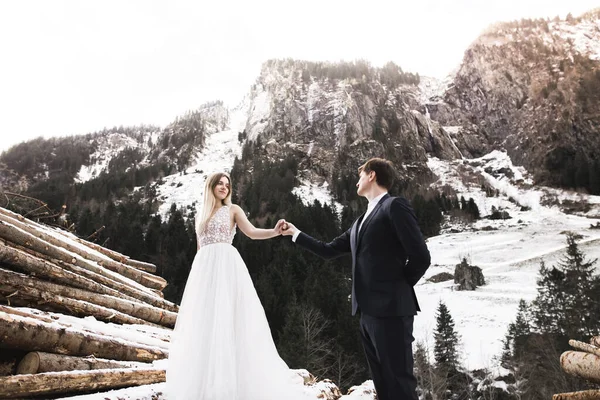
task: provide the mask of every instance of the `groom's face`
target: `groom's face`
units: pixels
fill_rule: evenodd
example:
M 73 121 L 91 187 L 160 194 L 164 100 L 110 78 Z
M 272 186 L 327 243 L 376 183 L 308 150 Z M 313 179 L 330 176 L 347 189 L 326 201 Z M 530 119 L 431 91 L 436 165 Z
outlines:
M 357 187 L 357 194 L 361 196 L 365 196 L 365 195 L 371 187 L 374 176 L 374 172 L 372 171 L 366 174 L 365 170 L 361 171 L 359 175 L 359 179 L 356 185 Z

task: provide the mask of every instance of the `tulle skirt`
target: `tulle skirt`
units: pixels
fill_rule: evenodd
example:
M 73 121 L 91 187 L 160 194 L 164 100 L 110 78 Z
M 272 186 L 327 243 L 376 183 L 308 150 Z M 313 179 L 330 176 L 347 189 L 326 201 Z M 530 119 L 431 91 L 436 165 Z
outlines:
M 302 378 L 289 369 L 276 350 L 265 314 L 245 264 L 236 249 L 229 244 L 219 243 L 202 247 L 195 257 L 186 286 L 179 311 L 169 351 L 165 395 L 168 400 L 304 400 L 314 398 L 308 395 L 303 386 Z

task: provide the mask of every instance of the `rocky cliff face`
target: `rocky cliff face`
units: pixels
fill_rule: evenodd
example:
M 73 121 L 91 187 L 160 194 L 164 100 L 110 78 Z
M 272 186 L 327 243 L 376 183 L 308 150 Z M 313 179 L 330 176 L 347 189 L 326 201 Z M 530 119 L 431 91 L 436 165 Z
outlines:
M 494 26 L 478 38 L 466 52 L 461 66 L 442 98 L 431 98 L 426 104 L 433 118 L 445 126 L 458 127 L 457 144 L 465 156 L 480 156 L 493 149 L 504 148 L 515 163 L 523 165 L 535 173 L 538 182 L 573 187 L 583 187 L 594 193 L 600 193 L 600 184 L 597 177 L 600 172 L 600 137 L 598 133 L 600 122 L 600 11 L 596 10 L 580 17 L 563 20 L 526 20 Z
M 299 161 L 302 177 L 316 181 L 335 181 L 334 177 L 340 174 L 356 174 L 356 168 L 369 158 L 374 156 L 385 157 L 393 161 L 406 180 L 429 173 L 426 165 L 427 155 L 436 156 L 443 159 L 453 159 L 461 155 L 445 130 L 436 122 L 417 110 L 418 77 L 403 73 L 397 66 L 390 64 L 383 68 L 374 68 L 365 63 L 332 64 L 285 60 L 273 60 L 264 64 L 261 74 L 253 87 L 249 98 L 248 119 L 245 131 L 249 140 L 258 140 L 268 156 L 276 158 L 284 154 L 291 154 Z
M 440 95 L 432 95 L 436 85 L 424 79 L 418 87 L 415 81 L 390 79 L 391 65 L 377 69 L 365 63 L 339 64 L 316 63 L 288 60 L 273 60 L 266 63 L 249 97 L 247 136 L 251 140 L 258 138 L 267 155 L 276 158 L 290 151 L 299 160 L 301 174 L 315 182 L 326 180 L 334 183 L 338 172 L 353 173 L 360 163 L 372 156 L 381 156 L 394 160 L 404 179 L 426 182 L 428 171 L 425 165 L 427 155 L 446 159 L 481 156 L 495 149 L 506 150 L 515 164 L 524 166 L 533 172 L 537 183 L 584 189 L 592 193 L 600 193 L 600 33 L 600 11 L 596 10 L 577 18 L 546 20 L 524 20 L 492 26 L 466 50 L 462 64 Z M 404 76 L 397 66 L 395 73 Z

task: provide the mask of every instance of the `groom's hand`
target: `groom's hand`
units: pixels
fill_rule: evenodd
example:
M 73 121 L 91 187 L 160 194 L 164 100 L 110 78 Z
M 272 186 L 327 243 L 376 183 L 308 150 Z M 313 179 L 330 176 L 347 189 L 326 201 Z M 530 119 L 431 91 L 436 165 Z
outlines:
M 286 221 L 283 225 L 283 230 L 282 234 L 285 236 L 292 236 L 297 232 L 297 228 L 291 223 Z

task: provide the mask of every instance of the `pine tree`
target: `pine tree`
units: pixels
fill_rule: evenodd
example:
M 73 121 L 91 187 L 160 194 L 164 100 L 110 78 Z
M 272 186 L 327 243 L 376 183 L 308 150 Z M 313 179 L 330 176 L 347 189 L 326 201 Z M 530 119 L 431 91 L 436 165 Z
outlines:
M 466 213 L 468 206 L 467 208 L 467 203 L 464 197 L 465 196 L 461 196 L 460 201 L 460 206 L 461 210 L 465 211 Z
M 287 317 L 282 331 L 279 335 L 278 349 L 281 356 L 291 368 L 306 368 L 307 358 L 304 349 L 302 328 L 301 306 L 297 301 L 296 297 L 294 295 L 288 308 Z
M 506 368 L 512 360 L 513 356 L 513 353 L 511 347 L 511 342 L 509 337 L 508 334 L 507 335 L 502 341 L 502 350 L 500 358 L 501 364 L 502 366 Z
M 519 303 L 517 314 L 515 321 L 509 324 L 508 333 L 505 340 L 509 348 L 504 350 L 509 351 L 513 357 L 519 357 L 525 350 L 526 343 L 532 331 L 530 311 L 526 301 L 521 299 Z
M 565 299 L 566 311 L 565 320 L 567 333 L 575 334 L 581 337 L 588 337 L 598 333 L 597 315 L 598 305 L 596 297 L 595 289 L 598 277 L 594 275 L 594 265 L 597 261 L 597 259 L 590 261 L 585 259 L 585 255 L 580 251 L 576 242 L 576 237 L 572 234 L 567 234 L 567 251 L 565 256 L 558 264 L 565 273 Z
M 164 267 L 162 276 L 170 283 L 164 290 L 165 298 L 179 303 L 182 297 L 185 286 L 191 266 L 192 261 L 188 257 L 188 253 L 192 244 L 192 241 L 186 227 L 181 211 L 173 204 L 170 210 L 170 215 L 167 223 L 164 227 L 161 243 L 161 263 Z
M 475 219 L 479 219 L 480 217 L 480 212 L 478 208 L 478 207 L 473 199 L 474 198 L 469 198 L 469 200 L 467 206 L 468 211 L 471 216 Z
M 436 311 L 436 328 L 434 334 L 435 341 L 434 350 L 434 358 L 438 368 L 444 368 L 450 371 L 456 371 L 459 365 L 458 356 L 458 348 L 459 340 L 457 332 L 455 330 L 455 325 L 452 317 L 446 305 L 441 300 Z
M 597 290 L 599 280 L 597 276 L 593 275 L 596 260 L 588 261 L 579 249 L 574 235 L 570 232 L 567 236 L 567 252 L 558 265 L 549 269 L 542 263 L 540 269 L 540 278 L 538 282 L 538 294 L 533 303 L 533 315 L 536 327 L 541 333 L 550 333 L 579 339 L 593 335 L 598 332 L 597 320 L 596 316 L 600 308 Z
M 538 290 L 537 298 L 533 302 L 533 309 L 535 325 L 538 330 L 543 333 L 549 333 L 560 334 L 563 326 L 564 326 L 565 300 L 564 286 L 563 282 L 565 277 L 563 272 L 554 267 L 548 269 L 543 261 L 540 264 L 539 276 L 541 277 L 537 280 Z
M 433 370 L 431 365 L 426 347 L 422 342 L 417 342 L 414 354 L 414 371 L 418 386 L 420 388 L 421 394 L 420 398 L 427 398 L 431 395 L 432 389 L 431 387 Z

